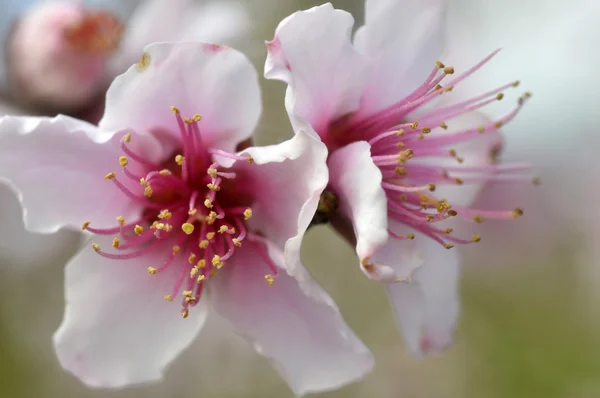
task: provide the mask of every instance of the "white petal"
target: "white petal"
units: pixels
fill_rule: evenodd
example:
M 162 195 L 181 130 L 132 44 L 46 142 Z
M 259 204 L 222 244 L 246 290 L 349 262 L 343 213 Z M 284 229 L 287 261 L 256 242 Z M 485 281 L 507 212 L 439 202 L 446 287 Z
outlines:
M 237 144 L 251 136 L 261 112 L 261 100 L 257 74 L 250 62 L 242 53 L 228 47 L 197 42 L 193 43 L 158 43 L 147 46 L 141 61 L 115 80 L 108 91 L 105 114 L 99 125 L 108 129 L 133 128 L 139 131 L 150 131 L 163 128 L 179 139 L 179 131 L 175 118 L 170 110 L 173 105 L 179 108 L 183 117 L 192 117 L 195 113 L 203 116 L 200 127 L 204 144 L 233 152 Z
M 445 43 L 445 16 L 443 0 L 366 0 L 366 23 L 356 33 L 355 40 L 356 48 L 370 60 L 370 78 L 361 105 L 361 113 L 369 114 L 382 109 L 400 100 L 424 82 L 443 52 Z
M 281 271 L 270 288 L 263 278 L 270 270 L 259 255 L 246 242 L 223 273 L 217 277 L 211 287 L 211 304 L 220 315 L 229 320 L 234 328 L 253 342 L 256 350 L 273 361 L 274 365 L 297 395 L 335 389 L 361 378 L 373 367 L 373 358 L 368 350 L 345 324 L 337 308 L 329 296 L 313 281 L 310 290 L 303 290 L 295 280 Z M 272 247 L 269 253 L 274 262 L 279 265 L 283 263 L 283 254 Z
M 179 267 L 174 266 L 156 275 L 149 275 L 147 268 L 151 264 L 157 266 L 170 251 L 171 246 L 167 244 L 164 250 L 149 250 L 144 256 L 129 260 L 108 260 L 97 254 L 89 245 L 67 265 L 65 278 L 66 290 L 66 312 L 62 323 L 54 336 L 54 342 L 60 364 L 89 386 L 115 388 L 133 384 L 157 380 L 161 378 L 165 367 L 194 339 L 204 322 L 207 312 L 203 300 L 189 311 L 189 318 L 181 319 L 179 297 L 175 297 L 173 302 L 164 301 L 163 295 L 171 293 L 180 271 Z M 103 237 L 98 240 L 95 236 L 94 241 L 110 249 L 110 238 Z
M 356 249 L 363 272 L 370 278 L 389 282 L 406 277 L 406 273 L 402 271 L 393 269 L 393 265 L 389 264 L 373 263 L 371 257 L 386 244 L 388 239 L 387 198 L 381 185 L 382 177 L 380 170 L 372 161 L 368 142 L 359 141 L 348 145 L 334 152 L 330 157 L 328 163 L 330 174 L 330 185 L 334 193 L 338 196 L 339 210 L 353 225 L 356 238 Z
M 54 232 L 64 226 L 79 228 L 84 221 L 93 220 L 95 227 L 116 226 L 115 216 L 121 215 L 127 218 L 138 214 L 138 206 L 133 206 L 115 186 L 111 181 L 104 181 L 104 175 L 117 169 L 119 156 L 123 155 L 119 147 L 121 134 L 105 131 L 85 122 L 63 116 L 53 118 L 15 117 L 6 116 L 0 119 L 0 179 L 8 183 L 19 195 L 22 205 L 26 210 L 24 217 L 26 228 L 31 231 L 47 233 Z M 151 160 L 161 156 L 161 149 L 151 136 L 136 137 L 136 144 L 144 147 L 144 152 Z
M 252 156 L 254 160 L 253 164 L 236 165 L 236 169 L 243 169 L 242 174 L 253 181 L 254 192 L 251 194 L 255 201 L 252 205 L 253 216 L 250 221 L 252 229 L 260 231 L 271 241 L 280 247 L 285 247 L 286 267 L 287 273 L 301 279 L 300 249 L 303 236 L 316 211 L 321 193 L 328 183 L 328 171 L 326 162 L 327 152 L 325 145 L 312 135 L 302 130 L 291 139 L 278 145 L 249 148 L 242 153 Z M 310 129 L 309 125 L 304 128 Z
M 357 109 L 366 79 L 365 60 L 354 50 L 350 36 L 354 21 L 351 15 L 344 11 L 335 9 L 328 3 L 308 10 L 296 12 L 282 21 L 277 28 L 273 41 L 268 43 L 268 55 L 265 67 L 265 78 L 283 80 L 290 86 L 293 93 L 288 112 L 296 114 L 310 123 L 319 134 L 323 134 L 330 122 Z
M 460 309 L 458 287 L 459 281 L 460 259 L 457 249 L 448 250 L 433 240 L 421 234 L 415 233 L 416 248 L 425 259 L 424 265 L 414 272 L 411 283 L 401 283 L 391 284 L 387 287 L 390 300 L 394 308 L 398 324 L 411 351 L 418 356 L 441 351 L 453 343 L 453 335 Z

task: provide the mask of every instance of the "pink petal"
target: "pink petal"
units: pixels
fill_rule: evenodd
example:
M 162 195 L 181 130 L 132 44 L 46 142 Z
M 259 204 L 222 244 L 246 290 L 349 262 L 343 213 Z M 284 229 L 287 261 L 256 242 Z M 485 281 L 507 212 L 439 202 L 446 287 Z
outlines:
M 459 313 L 459 298 L 458 285 L 460 262 L 458 251 L 454 249 L 447 250 L 433 240 L 421 234 L 415 233 L 416 248 L 425 259 L 424 265 L 414 272 L 411 283 L 401 283 L 391 284 L 387 287 L 390 300 L 394 308 L 399 328 L 403 333 L 409 347 L 414 354 L 418 356 L 441 351 L 449 346 L 453 341 L 453 334 Z
M 236 167 L 245 170 L 241 172 L 252 182 L 254 202 L 252 208 L 254 215 L 250 221 L 253 229 L 260 231 L 271 241 L 285 250 L 287 272 L 297 278 L 301 277 L 300 249 L 303 236 L 316 211 L 320 196 L 328 181 L 328 173 L 326 161 L 327 153 L 326 146 L 311 134 L 301 131 L 291 139 L 281 144 L 263 147 L 253 147 L 242 152 L 253 157 L 255 163 L 251 164 L 246 163 Z
M 178 137 L 179 129 L 170 109 L 173 105 L 179 108 L 184 117 L 192 117 L 195 113 L 204 117 L 200 126 L 204 143 L 209 146 L 233 152 L 237 144 L 250 137 L 257 123 L 261 110 L 261 100 L 257 74 L 250 62 L 243 54 L 228 47 L 197 42 L 193 43 L 158 43 L 147 46 L 141 61 L 115 80 L 107 92 L 106 112 L 99 126 L 110 129 L 134 127 L 140 131 L 148 131 L 163 128 Z
M 264 279 L 264 274 L 270 270 L 259 255 L 246 242 L 228 266 L 227 271 L 218 276 L 211 287 L 211 303 L 219 314 L 228 320 L 237 331 L 252 341 L 256 350 L 273 361 L 275 367 L 297 395 L 335 389 L 362 378 L 373 366 L 373 359 L 370 353 L 344 322 L 334 301 L 313 281 L 309 289 L 303 288 L 291 277 L 281 271 L 270 288 Z M 273 261 L 280 266 L 283 262 L 283 253 L 271 246 L 270 254 Z
M 370 258 L 387 243 L 388 237 L 387 199 L 384 191 L 381 186 L 382 178 L 381 172 L 373 162 L 370 155 L 370 147 L 368 143 L 362 141 L 353 143 L 334 152 L 330 157 L 328 163 L 330 175 L 330 184 L 333 192 L 338 196 L 340 212 L 352 222 L 357 242 L 356 249 L 361 264 L 361 268 L 369 278 L 391 282 L 397 279 L 402 279 L 405 275 L 404 271 L 399 270 L 399 275 L 390 265 L 373 263 Z
M 265 78 L 283 80 L 290 86 L 291 94 L 288 111 L 306 119 L 318 133 L 322 134 L 330 122 L 357 109 L 366 79 L 365 60 L 354 50 L 350 36 L 354 21 L 351 15 L 344 11 L 334 9 L 330 3 L 304 11 L 296 12 L 282 21 L 277 28 L 273 41 L 267 43 L 268 53 L 265 69 Z
M 370 60 L 370 76 L 361 105 L 361 112 L 368 114 L 381 110 L 403 98 L 424 82 L 443 52 L 445 43 L 445 16 L 443 0 L 366 0 L 366 23 L 357 32 L 355 36 L 356 48 Z
M 163 295 L 170 293 L 179 272 L 178 267 L 171 267 L 156 275 L 150 275 L 147 270 L 148 265 L 155 264 L 162 254 L 161 250 L 149 250 L 144 256 L 129 260 L 112 261 L 99 256 L 89 245 L 67 265 L 65 278 L 66 290 L 66 312 L 62 323 L 54 336 L 54 342 L 60 364 L 89 386 L 114 388 L 160 379 L 166 366 L 183 350 L 188 346 L 198 333 L 204 323 L 207 312 L 203 301 L 191 309 L 187 319 L 181 318 L 177 296 L 173 302 L 164 301 Z M 97 239 L 93 240 L 103 246 L 110 247 L 111 237 Z
M 54 232 L 64 226 L 80 228 L 84 221 L 93 220 L 94 226 L 100 228 L 117 226 L 116 217 L 122 214 L 126 219 L 138 215 L 140 209 L 124 199 L 123 194 L 110 181 L 104 181 L 104 175 L 119 168 L 118 158 L 122 155 L 120 148 L 120 134 L 105 131 L 85 122 L 63 116 L 53 118 L 15 117 L 6 116 L 0 119 L 0 179 L 8 183 L 18 195 L 25 210 L 24 217 L 26 227 L 29 231 L 47 233 Z M 151 136 L 136 137 L 135 144 L 144 146 L 144 151 L 151 160 L 162 157 L 160 146 Z

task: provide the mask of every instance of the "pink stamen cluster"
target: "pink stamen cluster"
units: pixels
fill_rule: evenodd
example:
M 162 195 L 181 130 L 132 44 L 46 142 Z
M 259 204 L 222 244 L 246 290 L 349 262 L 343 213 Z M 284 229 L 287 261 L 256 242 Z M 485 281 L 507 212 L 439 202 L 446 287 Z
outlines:
M 139 204 L 144 210 L 140 218 L 128 223 L 121 215 L 117 217 L 118 227 L 106 229 L 90 228 L 90 221 L 83 224 L 82 229 L 100 235 L 116 235 L 111 244 L 117 253 L 103 251 L 98 244 L 91 245 L 98 254 L 109 259 L 120 260 L 140 257 L 159 247 L 166 252 L 161 264 L 147 267 L 150 275 L 159 275 L 169 268 L 178 267 L 180 271 L 171 293 L 164 296 L 165 300 L 172 301 L 183 288 L 181 315 L 186 319 L 190 307 L 198 303 L 206 282 L 217 275 L 244 242 L 250 243 L 263 259 L 270 269 L 265 278 L 270 286 L 279 272 L 265 251 L 264 238 L 249 231 L 245 223 L 252 215 L 251 207 L 239 205 L 240 198 L 247 197 L 249 191 L 236 173 L 221 171 L 218 164 L 212 161 L 212 156 L 216 155 L 251 163 L 253 159 L 204 146 L 199 128 L 200 116 L 195 114 L 191 119 L 181 117 L 179 109 L 172 107 L 180 132 L 182 153 L 175 156 L 173 166 L 166 168 L 152 162 L 129 148 L 132 135 L 128 134 L 123 138 L 121 145 L 124 155 L 119 158 L 123 178 L 139 183 L 137 191 L 129 188 L 113 171 L 104 177 L 111 181 L 124 193 L 124 199 Z M 132 162 L 147 172 L 142 176 L 129 170 Z
M 439 61 L 424 83 L 406 97 L 381 111 L 367 116 L 355 114 L 332 124 L 327 132 L 320 134 L 328 146 L 339 147 L 354 141 L 365 140 L 371 145 L 371 157 L 383 174 L 382 186 L 387 196 L 389 217 L 410 227 L 430 237 L 449 249 L 455 245 L 481 241 L 478 233 L 470 239 L 463 239 L 452 236 L 453 228 L 439 229 L 435 224 L 457 215 L 478 223 L 486 219 L 511 219 L 522 215 L 522 209 L 491 211 L 456 206 L 443 199 L 438 199 L 431 194 L 437 185 L 478 183 L 492 181 L 522 181 L 524 176 L 506 175 L 499 174 L 529 169 L 528 164 L 493 165 L 499 148 L 486 155 L 490 157 L 490 163 L 476 166 L 463 165 L 464 159 L 452 146 L 475 139 L 482 134 L 493 132 L 514 118 L 531 94 L 527 93 L 520 97 L 515 108 L 501 117 L 484 125 L 475 126 L 450 133 L 444 132 L 448 127 L 446 122 L 463 114 L 477 110 L 504 97 L 503 90 L 520 85 L 518 81 L 506 84 L 464 101 L 436 108 L 423 114 L 418 121 L 406 122 L 410 114 L 444 94 L 452 91 L 454 87 L 479 69 L 496 54 L 497 50 L 464 73 L 442 86 L 442 81 L 448 76 L 454 74 L 454 68 L 445 66 Z M 400 235 L 390 230 L 389 235 L 397 240 L 414 239 L 414 234 Z M 456 161 L 456 166 L 446 166 L 448 158 Z

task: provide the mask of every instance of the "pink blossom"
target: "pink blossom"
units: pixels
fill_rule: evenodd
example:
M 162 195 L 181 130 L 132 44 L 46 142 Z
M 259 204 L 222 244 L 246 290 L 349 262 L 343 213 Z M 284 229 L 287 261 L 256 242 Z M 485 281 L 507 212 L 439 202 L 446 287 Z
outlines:
M 210 307 L 253 343 L 257 351 L 270 359 L 297 395 L 336 388 L 362 377 L 374 365 L 370 352 L 345 324 L 334 302 L 311 278 L 298 259 L 300 240 L 314 213 L 321 193 L 327 182 L 326 150 L 306 125 L 292 140 L 273 146 L 248 148 L 236 153 L 236 147 L 250 138 L 261 111 L 259 86 L 255 70 L 243 55 L 227 47 L 198 43 L 148 45 L 140 61 L 116 79 L 108 90 L 106 112 L 98 127 L 69 117 L 42 118 L 6 116 L 0 119 L 0 175 L 18 194 L 24 210 L 24 224 L 29 231 L 47 233 L 74 226 L 92 234 L 89 244 L 66 265 L 66 313 L 53 339 L 61 365 L 92 387 L 117 387 L 160 379 L 164 368 L 191 343 L 202 327 Z M 293 277 L 284 269 L 293 264 Z
M 309 122 L 329 149 L 328 162 L 330 179 L 326 194 L 333 194 L 339 203 L 339 212 L 352 223 L 361 269 L 369 278 L 385 282 L 401 329 L 412 351 L 418 355 L 440 350 L 451 343 L 459 309 L 458 299 L 459 257 L 456 250 L 446 251 L 457 244 L 480 242 L 480 235 L 457 236 L 454 230 L 462 220 L 478 223 L 488 219 L 512 219 L 522 214 L 522 209 L 496 210 L 472 208 L 470 204 L 487 181 L 532 181 L 513 174 L 529 167 L 524 164 L 499 165 L 495 162 L 502 143 L 499 128 L 514 118 L 530 95 L 520 97 L 516 106 L 494 121 L 480 113 L 480 108 L 504 98 L 504 91 L 519 85 L 512 81 L 467 99 L 451 100 L 463 82 L 496 55 L 497 50 L 456 77 L 454 68 L 438 61 L 444 48 L 444 2 L 440 0 L 366 0 L 366 24 L 358 29 L 352 41 L 351 34 L 354 21 L 351 15 L 328 4 L 292 14 L 279 24 L 273 40 L 267 43 L 269 52 L 264 76 L 287 82 L 286 105 L 293 123 Z
M 185 41 L 202 40 L 227 44 L 238 34 L 246 29 L 246 17 L 242 8 L 229 3 L 199 2 L 188 0 L 144 0 L 136 9 L 129 21 L 122 21 L 110 11 L 96 10 L 78 1 L 66 1 L 36 3 L 20 18 L 9 40 L 8 55 L 11 91 L 24 102 L 57 112 L 78 112 L 96 101 L 100 102 L 110 81 L 136 61 L 140 51 L 149 43 L 163 41 Z

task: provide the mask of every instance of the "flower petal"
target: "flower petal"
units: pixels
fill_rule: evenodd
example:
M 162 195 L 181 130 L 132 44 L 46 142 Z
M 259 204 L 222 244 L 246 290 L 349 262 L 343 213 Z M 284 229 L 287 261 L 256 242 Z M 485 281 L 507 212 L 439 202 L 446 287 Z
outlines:
M 65 278 L 66 290 L 66 312 L 62 323 L 54 336 L 54 342 L 60 364 L 90 386 L 114 388 L 161 379 L 164 369 L 179 353 L 187 347 L 201 329 L 207 314 L 204 300 L 190 310 L 188 319 L 181 319 L 178 302 L 166 302 L 162 296 L 171 292 L 180 271 L 179 267 L 171 267 L 156 275 L 149 275 L 147 267 L 159 261 L 164 253 L 159 249 L 147 251 L 143 256 L 129 260 L 110 260 L 100 257 L 89 245 L 67 265 Z M 94 241 L 102 246 L 110 247 L 110 237 L 95 237 Z
M 365 60 L 354 50 L 350 37 L 354 20 L 350 13 L 335 9 L 328 3 L 305 11 L 298 11 L 282 21 L 276 30 L 274 39 L 267 43 L 268 53 L 265 68 L 265 77 L 285 81 L 293 92 L 291 101 L 287 101 L 290 107 L 287 112 L 294 113 L 308 121 L 319 134 L 323 134 L 330 122 L 357 109 L 366 78 Z
M 453 340 L 453 334 L 459 314 L 459 294 L 458 289 L 460 262 L 459 254 L 456 249 L 447 250 L 433 240 L 424 235 L 415 232 L 416 249 L 425 257 L 425 264 L 414 273 L 411 283 L 401 283 L 391 284 L 387 287 L 390 300 L 394 308 L 399 328 L 403 333 L 409 347 L 414 354 L 418 356 L 441 351 L 451 344 Z
M 338 309 L 328 295 L 314 281 L 308 294 L 295 280 L 284 272 L 280 272 L 271 288 L 264 280 L 264 275 L 270 271 L 264 260 L 247 242 L 228 265 L 226 271 L 219 275 L 211 286 L 211 304 L 220 315 L 228 320 L 236 330 L 251 340 L 259 353 L 271 359 L 277 369 L 297 395 L 335 389 L 361 378 L 373 367 L 373 358 L 368 350 L 343 321 Z M 269 252 L 273 262 L 280 266 L 283 262 L 283 254 L 271 245 Z
M 366 24 L 358 30 L 355 36 L 355 44 L 357 49 L 368 58 L 371 66 L 370 76 L 361 105 L 361 113 L 369 114 L 381 110 L 405 97 L 424 82 L 444 50 L 445 18 L 444 0 L 366 0 Z
M 199 42 L 194 43 L 157 43 L 147 46 L 140 62 L 116 79 L 108 90 L 105 115 L 98 125 L 104 128 L 113 129 L 134 127 L 139 131 L 151 131 L 162 128 L 179 138 L 179 129 L 170 109 L 173 105 L 179 108 L 184 117 L 192 117 L 195 113 L 204 117 L 200 125 L 204 144 L 229 151 L 234 151 L 237 144 L 251 136 L 261 112 L 261 100 L 257 74 L 250 62 L 242 53 L 228 47 Z
M 288 273 L 299 279 L 302 275 L 296 271 L 303 267 L 300 261 L 300 249 L 303 236 L 316 211 L 321 193 L 327 185 L 328 173 L 326 161 L 327 153 L 325 145 L 305 130 L 302 130 L 291 139 L 278 145 L 248 148 L 241 153 L 249 155 L 255 160 L 252 164 L 243 164 L 234 166 L 251 182 L 252 191 L 250 195 L 256 201 L 251 205 L 254 215 L 250 221 L 253 230 L 261 231 L 267 238 L 281 248 L 285 247 L 286 267 Z M 304 129 L 311 129 L 308 125 Z
M 361 268 L 368 277 L 379 280 L 392 281 L 402 276 L 396 274 L 394 270 L 385 264 L 372 264 L 369 259 L 381 248 L 386 244 L 388 237 L 387 199 L 381 184 L 383 175 L 371 159 L 370 148 L 368 142 L 360 141 L 348 145 L 332 153 L 328 162 L 330 177 L 330 185 L 333 191 L 337 195 L 339 203 L 339 210 L 346 218 L 352 222 L 356 239 L 356 250 L 360 260 Z
M 65 226 L 79 228 L 84 221 L 92 219 L 96 227 L 116 226 L 115 216 L 121 215 L 127 218 L 135 215 L 141 210 L 131 206 L 130 202 L 123 200 L 123 194 L 111 183 L 103 180 L 103 176 L 116 169 L 121 152 L 119 144 L 121 134 L 105 131 L 85 122 L 63 116 L 53 118 L 17 117 L 6 116 L 0 119 L 0 180 L 7 181 L 18 195 L 25 210 L 24 217 L 26 227 L 29 231 L 47 233 L 54 232 Z M 161 153 L 160 145 L 150 136 L 136 138 L 136 144 L 142 146 L 150 159 L 157 159 Z

